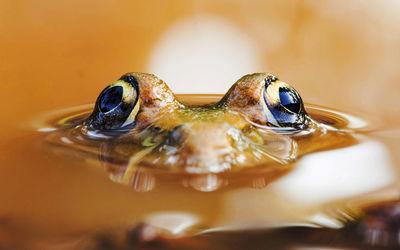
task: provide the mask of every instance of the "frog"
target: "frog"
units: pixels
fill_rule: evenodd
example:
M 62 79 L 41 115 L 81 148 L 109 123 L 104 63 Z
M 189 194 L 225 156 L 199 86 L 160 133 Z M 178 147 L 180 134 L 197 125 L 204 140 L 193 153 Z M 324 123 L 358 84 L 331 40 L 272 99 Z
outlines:
M 63 149 L 70 148 L 75 155 L 77 151 L 87 154 L 83 157 L 86 162 L 91 156 L 104 165 L 112 181 L 134 186 L 137 191 L 150 191 L 154 188 L 155 174 L 162 178 L 166 175 L 185 176 L 182 182 L 184 186 L 190 186 L 201 191 L 213 191 L 247 175 L 253 175 L 251 186 L 260 188 L 291 170 L 295 161 L 308 153 L 351 145 L 355 143 L 353 136 L 322 120 L 317 116 L 311 117 L 306 110 L 300 94 L 291 86 L 269 73 L 254 73 L 243 76 L 216 102 L 195 105 L 180 101 L 164 81 L 153 74 L 134 72 L 124 74 L 116 81 L 107 86 L 99 95 L 91 113 L 63 119 L 58 124 L 57 132 L 52 134 L 49 141 Z

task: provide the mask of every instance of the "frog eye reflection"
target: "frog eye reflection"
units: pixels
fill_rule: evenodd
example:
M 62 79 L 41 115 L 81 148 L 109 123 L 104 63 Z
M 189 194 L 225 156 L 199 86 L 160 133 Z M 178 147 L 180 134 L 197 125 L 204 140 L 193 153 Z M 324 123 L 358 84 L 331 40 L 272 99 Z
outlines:
M 103 91 L 99 97 L 99 101 L 98 106 L 99 110 L 103 113 L 107 113 L 112 110 L 116 108 L 121 104 L 123 95 L 123 90 L 124 90 L 122 86 L 111 86 L 113 87 L 109 87 Z
M 132 77 L 129 79 L 122 79 L 110 85 L 102 91 L 98 98 L 93 112 L 86 122 L 86 123 L 90 128 L 103 130 L 130 129 L 135 126 L 135 120 L 140 106 L 140 102 L 137 81 Z
M 264 96 L 263 105 L 264 111 L 267 117 L 268 123 L 274 126 L 285 127 L 303 128 L 306 124 L 306 114 L 302 100 L 297 91 L 289 85 L 283 82 L 279 81 L 274 77 L 270 77 L 265 80 Z

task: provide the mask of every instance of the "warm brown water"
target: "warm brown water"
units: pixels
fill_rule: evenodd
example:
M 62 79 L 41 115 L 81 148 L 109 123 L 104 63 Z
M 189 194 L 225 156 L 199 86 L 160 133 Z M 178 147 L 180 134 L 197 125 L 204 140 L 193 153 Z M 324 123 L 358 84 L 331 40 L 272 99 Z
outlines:
M 195 229 L 228 226 L 235 232 L 206 233 L 184 242 L 180 246 L 204 246 L 208 248 L 243 248 L 263 245 L 278 246 L 291 241 L 293 246 L 316 246 L 331 245 L 344 248 L 358 247 L 343 241 L 337 234 L 326 234 L 306 228 L 265 232 L 264 227 L 280 227 L 290 222 L 315 222 L 328 226 L 339 226 L 329 218 L 343 217 L 341 211 L 356 210 L 359 206 L 399 198 L 398 172 L 400 145 L 399 71 L 400 31 L 398 26 L 400 5 L 395 1 L 352 1 L 345 4 L 337 1 L 235 1 L 228 4 L 224 1 L 70 1 L 62 3 L 55 1 L 0 1 L 0 178 L 0 249 L 75 249 L 104 234 L 114 239 L 134 225 L 147 214 L 166 211 L 185 211 L 200 219 Z M 134 187 L 113 182 L 95 156 L 92 163 L 64 151 L 54 152 L 45 141 L 50 132 L 36 131 L 80 110 L 89 110 L 88 106 L 68 111 L 63 109 L 94 102 L 100 90 L 129 70 L 154 73 L 167 82 L 175 93 L 224 93 L 235 80 L 245 74 L 260 71 L 272 72 L 295 87 L 306 102 L 344 110 L 336 118 L 348 113 L 365 118 L 374 126 L 354 133 L 356 143 L 335 155 L 324 154 L 310 158 L 304 157 L 293 169 L 264 188 L 256 189 L 248 186 L 248 182 L 229 183 L 214 192 L 203 193 L 170 180 L 157 180 L 152 192 L 136 192 Z M 238 225 L 256 230 L 247 233 L 236 230 Z M 261 179 L 255 182 L 255 187 L 263 187 L 266 181 Z M 203 96 L 205 103 L 214 99 Z
M 341 220 L 348 220 L 345 214 L 357 210 L 360 205 L 392 198 L 394 194 L 384 190 L 376 197 L 364 194 L 389 185 L 392 180 L 388 177 L 392 171 L 383 164 L 383 169 L 366 166 L 371 175 L 387 179 L 387 184 L 383 181 L 366 180 L 353 182 L 351 178 L 364 178 L 358 172 L 364 171 L 363 166 L 356 166 L 352 164 L 363 164 L 362 158 L 357 160 L 345 159 L 349 164 L 335 170 L 328 166 L 326 171 L 330 171 L 330 176 L 317 176 L 324 172 L 324 165 L 318 166 L 322 170 L 316 174 L 312 172 L 304 173 L 294 171 L 325 160 L 332 161 L 332 156 L 324 155 L 315 163 L 309 161 L 305 163 L 296 162 L 277 174 L 271 174 L 260 168 L 231 175 L 192 176 L 185 174 L 173 175 L 165 171 L 158 173 L 145 172 L 134 175 L 128 183 L 113 182 L 113 171 L 99 160 L 99 154 L 79 150 L 79 144 L 68 147 L 53 143 L 52 136 L 57 135 L 57 123 L 66 118 L 72 123 L 71 117 L 85 117 L 91 112 L 86 106 L 63 111 L 45 113 L 32 121 L 28 134 L 8 147 L 7 159 L 14 162 L 4 166 L 1 184 L 4 190 L 2 216 L 0 246 L 13 247 L 52 248 L 56 246 L 74 249 L 96 241 L 99 235 L 113 241 L 120 238 L 126 230 L 130 230 L 142 221 L 150 221 L 158 225 L 165 226 L 165 218 L 182 223 L 181 229 L 173 229 L 179 234 L 190 235 L 204 230 L 231 231 L 232 235 L 209 232 L 197 239 L 189 239 L 190 244 L 199 247 L 203 244 L 216 247 L 228 246 L 226 237 L 245 237 L 237 243 L 246 245 L 250 238 L 254 246 L 267 243 L 278 234 L 285 238 L 285 231 L 275 233 L 265 230 L 290 225 L 317 225 L 336 228 L 342 226 Z M 306 109 L 315 120 L 346 132 L 349 136 L 337 135 L 327 139 L 331 141 L 339 140 L 324 150 L 330 150 L 340 148 L 351 148 L 358 145 L 367 145 L 371 127 L 356 117 L 339 112 L 315 106 L 308 105 Z M 219 96 L 195 95 L 180 95 L 179 98 L 184 102 L 199 104 L 216 101 Z M 316 186 L 297 191 L 295 178 L 300 178 L 302 186 L 310 185 L 307 181 L 314 181 Z M 352 187 L 347 194 L 339 185 L 360 185 L 361 189 L 354 191 Z M 318 177 L 333 182 L 324 188 L 318 189 Z M 371 155 L 381 160 L 386 155 Z M 239 230 L 256 230 L 241 234 Z M 354 158 L 360 157 L 358 151 L 348 151 L 355 152 Z M 339 181 L 347 175 L 351 176 L 343 182 Z M 293 245 L 301 239 L 293 237 Z M 259 236 L 264 230 L 266 238 Z M 342 152 L 334 157 L 344 157 Z M 290 179 L 284 180 L 287 175 L 291 175 Z M 307 233 L 309 229 L 294 229 L 302 230 Z M 316 171 L 315 166 L 308 171 Z M 314 176 L 311 180 L 307 175 Z M 337 190 L 338 194 L 331 194 Z M 316 196 L 315 200 L 309 198 Z M 213 192 L 201 192 L 205 190 Z

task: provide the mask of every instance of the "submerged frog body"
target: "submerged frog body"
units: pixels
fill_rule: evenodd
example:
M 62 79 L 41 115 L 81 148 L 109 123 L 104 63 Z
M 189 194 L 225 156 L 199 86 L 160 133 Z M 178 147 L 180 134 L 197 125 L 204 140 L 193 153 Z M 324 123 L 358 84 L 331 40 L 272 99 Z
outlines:
M 153 75 L 144 73 L 128 73 L 102 91 L 97 100 L 94 109 L 89 117 L 65 119 L 61 123 L 57 134 L 53 134 L 52 142 L 91 154 L 99 156 L 101 161 L 106 164 L 113 180 L 126 183 L 132 182 L 132 177 L 137 184 L 138 171 L 151 170 L 166 170 L 173 173 L 184 173 L 207 176 L 195 180 L 190 183 L 210 182 L 210 174 L 229 173 L 237 172 L 243 169 L 263 169 L 257 173 L 265 173 L 269 179 L 288 170 L 289 163 L 306 153 L 353 143 L 351 136 L 338 130 L 316 122 L 307 114 L 300 96 L 296 90 L 273 75 L 265 73 L 247 75 L 238 80 L 218 102 L 201 105 L 191 105 L 180 102 L 164 82 Z M 140 175 L 141 179 L 146 179 L 147 187 L 153 180 L 151 174 Z M 257 179 L 252 185 L 257 187 L 266 181 Z M 67 138 L 70 143 L 65 143 L 65 140 L 54 140 L 54 138 Z

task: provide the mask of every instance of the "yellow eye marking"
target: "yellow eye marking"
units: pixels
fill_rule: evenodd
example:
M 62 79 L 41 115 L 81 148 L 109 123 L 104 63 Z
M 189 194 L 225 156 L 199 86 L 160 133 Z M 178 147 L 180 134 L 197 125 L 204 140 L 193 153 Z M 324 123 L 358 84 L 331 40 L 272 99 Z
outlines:
M 271 123 L 271 124 L 276 126 L 280 126 L 279 124 L 271 112 L 270 109 L 276 107 L 280 105 L 280 99 L 279 90 L 280 88 L 284 88 L 293 89 L 291 86 L 284 82 L 278 80 L 274 82 L 273 82 L 267 86 L 264 94 L 265 98 L 262 102 L 263 106 L 264 113 L 265 113 L 267 118 L 267 122 Z
M 109 113 L 113 111 L 120 106 L 122 102 L 126 102 L 131 103 L 135 102 L 137 98 L 137 101 L 129 116 L 128 117 L 121 127 L 123 127 L 130 124 L 135 120 L 136 116 L 139 111 L 140 107 L 140 99 L 138 98 L 138 94 L 139 94 L 135 88 L 133 86 L 126 82 L 122 80 L 118 80 L 118 81 L 113 83 L 109 85 L 107 89 L 108 89 L 119 86 L 123 88 L 123 93 L 121 103 L 119 104 L 111 110 L 106 113 Z
M 267 118 L 267 122 L 273 125 L 278 126 L 279 126 L 279 124 L 274 117 L 268 107 L 266 101 L 263 100 L 262 102 L 262 106 L 265 114 Z
M 275 126 L 280 126 L 279 124 L 271 112 L 269 108 L 270 107 L 274 108 L 272 107 L 279 105 L 280 101 L 279 94 L 279 88 L 282 86 L 290 86 L 285 83 L 278 80 L 274 82 L 273 82 L 267 86 L 263 96 L 265 96 L 263 101 L 262 101 L 264 113 L 265 113 L 267 118 L 267 122 Z
M 269 105 L 274 106 L 278 105 L 280 104 L 279 89 L 281 88 L 285 88 L 292 89 L 292 87 L 284 82 L 280 81 L 277 81 L 272 83 L 267 87 L 266 92 L 266 99 Z
M 138 97 L 138 100 L 134 107 L 129 116 L 126 120 L 122 125 L 122 127 L 123 127 L 127 125 L 132 123 L 136 119 L 136 115 L 138 114 L 140 107 L 140 100 Z

